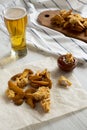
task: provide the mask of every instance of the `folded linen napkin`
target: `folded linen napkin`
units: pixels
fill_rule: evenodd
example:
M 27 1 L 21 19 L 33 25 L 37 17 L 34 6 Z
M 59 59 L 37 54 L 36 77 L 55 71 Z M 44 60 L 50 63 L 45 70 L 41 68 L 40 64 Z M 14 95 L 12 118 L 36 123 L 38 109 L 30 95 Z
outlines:
M 86 14 L 87 10 L 86 6 L 87 4 L 86 0 L 82 1 L 83 0 L 76 0 L 72 1 L 66 0 L 67 1 L 63 0 L 43 0 L 13 0 L 7 4 L 6 3 L 0 4 L 0 16 L 2 20 L 1 19 L 1 24 L 0 28 L 6 35 L 8 34 L 3 21 L 2 12 L 6 7 L 13 6 L 22 6 L 26 8 L 28 13 L 29 21 L 29 23 L 27 29 L 27 43 L 31 45 L 31 46 L 49 53 L 57 55 L 64 54 L 68 52 L 72 53 L 73 55 L 81 60 L 81 62 L 85 63 L 87 60 L 87 44 L 82 41 L 72 38 L 67 37 L 62 34 L 62 33 L 54 31 L 54 30 L 42 26 L 37 23 L 37 18 L 40 12 L 44 11 L 45 10 L 65 9 L 73 9 L 76 13 L 80 13 L 81 15 L 85 17 L 87 16 Z

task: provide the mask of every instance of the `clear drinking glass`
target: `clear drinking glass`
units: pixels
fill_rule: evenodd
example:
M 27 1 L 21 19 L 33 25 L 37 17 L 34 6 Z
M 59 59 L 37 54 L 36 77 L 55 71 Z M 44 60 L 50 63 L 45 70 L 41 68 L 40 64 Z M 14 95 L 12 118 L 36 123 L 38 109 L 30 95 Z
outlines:
M 6 54 L 0 58 L 0 68 L 3 68 L 10 63 L 25 56 L 27 53 L 26 37 L 26 29 L 28 21 L 27 18 L 27 12 L 25 8 L 21 7 L 8 7 L 10 8 L 6 8 L 3 12 L 4 16 L 3 14 L 5 24 L 8 31 L 11 45 L 11 50 L 8 54 L 4 53 Z
M 13 55 L 14 53 L 15 56 L 22 57 L 26 55 L 27 54 L 26 39 L 26 34 L 27 18 L 27 13 L 25 8 L 21 7 L 10 7 L 12 8 L 7 8 L 4 12 L 4 21 L 7 29 L 9 33 L 11 44 L 11 55 Z

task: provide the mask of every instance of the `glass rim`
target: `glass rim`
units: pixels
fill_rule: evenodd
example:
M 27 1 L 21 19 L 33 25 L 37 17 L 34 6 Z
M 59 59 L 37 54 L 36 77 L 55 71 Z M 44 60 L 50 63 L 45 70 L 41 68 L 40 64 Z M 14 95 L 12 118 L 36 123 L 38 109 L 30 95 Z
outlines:
M 15 6 L 17 7 L 7 7 L 3 12 L 4 18 L 11 20 L 16 20 L 21 18 L 27 15 L 27 13 L 26 8 L 19 6 Z M 21 16 L 16 18 L 12 18 L 6 15 L 6 12 L 11 9 L 22 9 L 24 12 L 25 13 Z

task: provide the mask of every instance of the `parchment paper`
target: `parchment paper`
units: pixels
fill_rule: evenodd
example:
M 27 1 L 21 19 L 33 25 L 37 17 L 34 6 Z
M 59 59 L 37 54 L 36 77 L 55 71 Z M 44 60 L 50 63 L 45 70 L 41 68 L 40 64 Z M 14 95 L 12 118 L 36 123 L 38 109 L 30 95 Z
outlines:
M 46 58 L 44 61 L 34 62 L 31 63 L 23 66 L 17 66 L 19 67 L 12 68 L 8 71 L 7 69 L 4 69 L 4 71 L 0 71 L 0 83 L 1 81 L 0 88 L 0 130 L 14 130 L 22 128 L 32 124 L 34 124 L 49 120 L 54 118 L 59 117 L 71 112 L 79 110 L 83 108 L 87 107 L 87 92 L 81 86 L 79 82 L 73 74 L 73 72 L 69 73 L 65 73 L 61 71 L 60 70 L 57 65 L 56 60 L 53 58 Z M 7 84 L 7 83 L 11 76 L 12 76 L 23 71 L 25 68 L 29 68 L 33 70 L 35 72 L 39 70 L 43 71 L 46 67 L 51 74 L 51 78 L 53 85 L 52 84 L 51 95 L 51 108 L 49 113 L 44 113 L 40 106 L 38 104 L 37 107 L 35 109 L 31 109 L 26 103 L 24 103 L 20 106 L 17 106 L 15 105 L 6 98 L 5 93 L 6 90 L 8 85 Z M 60 76 L 63 75 L 67 77 L 72 83 L 72 86 L 67 88 L 61 88 L 58 84 L 58 77 Z

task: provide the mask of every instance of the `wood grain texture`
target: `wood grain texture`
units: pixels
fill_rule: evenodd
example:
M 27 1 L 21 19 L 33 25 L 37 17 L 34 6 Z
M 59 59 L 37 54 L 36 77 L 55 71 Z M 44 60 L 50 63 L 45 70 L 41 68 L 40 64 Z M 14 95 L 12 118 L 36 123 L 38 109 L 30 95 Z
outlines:
M 58 27 L 51 24 L 51 18 L 60 12 L 57 10 L 52 11 L 54 10 L 47 10 L 49 11 L 44 11 L 39 14 L 37 19 L 38 23 L 44 26 L 52 29 L 62 33 L 66 36 L 78 39 L 84 41 L 86 44 L 87 42 L 87 36 L 85 35 L 85 31 L 84 31 L 80 33 L 78 31 L 78 33 L 74 31 L 70 32 L 72 31 L 61 28 L 63 27 Z

